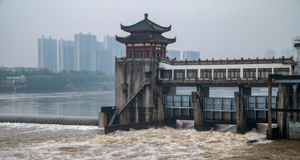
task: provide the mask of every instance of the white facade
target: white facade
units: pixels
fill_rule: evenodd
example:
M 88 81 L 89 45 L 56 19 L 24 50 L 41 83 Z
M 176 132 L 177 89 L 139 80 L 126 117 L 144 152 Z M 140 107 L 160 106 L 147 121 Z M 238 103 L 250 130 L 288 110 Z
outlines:
M 283 69 L 288 70 L 288 75 L 292 75 L 292 65 L 290 64 L 277 63 L 259 64 L 231 64 L 217 65 L 219 64 L 213 65 L 171 65 L 166 63 L 160 62 L 158 67 L 163 69 L 161 70 L 171 70 L 172 72 L 171 76 L 172 75 L 171 79 L 174 79 L 175 74 L 176 70 L 184 70 L 184 74 L 185 73 L 183 78 L 188 78 L 187 75 L 187 71 L 190 70 L 196 70 L 197 72 L 197 78 L 203 78 L 205 77 L 201 77 L 201 70 L 210 70 L 211 72 L 211 79 L 214 79 L 215 71 L 216 70 L 225 70 L 224 77 L 225 78 L 229 78 L 228 70 L 233 69 L 234 69 L 238 70 L 239 74 L 238 78 L 245 78 L 244 75 L 244 69 L 250 69 L 255 70 L 255 74 L 253 77 L 257 79 L 259 78 L 259 70 L 262 69 L 270 69 L 272 74 L 274 74 L 276 69 Z M 159 78 L 161 78 L 160 72 L 159 74 Z

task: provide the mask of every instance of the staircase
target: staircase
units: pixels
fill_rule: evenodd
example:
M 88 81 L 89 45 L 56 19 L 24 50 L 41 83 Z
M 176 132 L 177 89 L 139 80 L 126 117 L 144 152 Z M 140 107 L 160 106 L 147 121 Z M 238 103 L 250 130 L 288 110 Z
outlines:
M 126 107 L 136 96 L 144 87 L 145 85 L 150 84 L 150 82 L 148 78 L 144 79 L 140 84 L 140 85 L 137 90 L 131 93 L 126 100 L 126 102 L 123 106 L 118 112 L 117 108 L 108 125 L 109 126 L 111 126 L 113 123 L 117 115 L 118 116 Z

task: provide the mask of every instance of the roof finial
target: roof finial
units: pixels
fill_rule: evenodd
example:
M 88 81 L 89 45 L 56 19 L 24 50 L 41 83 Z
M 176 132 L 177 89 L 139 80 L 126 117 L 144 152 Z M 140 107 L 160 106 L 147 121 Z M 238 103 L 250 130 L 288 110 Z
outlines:
M 145 13 L 144 15 L 147 20 L 148 17 L 148 13 Z

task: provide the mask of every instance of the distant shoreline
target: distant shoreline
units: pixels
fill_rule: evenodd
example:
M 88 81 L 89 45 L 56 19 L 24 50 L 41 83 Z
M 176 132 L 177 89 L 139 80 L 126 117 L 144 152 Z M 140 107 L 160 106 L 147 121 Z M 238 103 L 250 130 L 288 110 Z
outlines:
M 39 93 L 50 92 L 78 92 L 95 91 L 114 91 L 115 87 L 115 84 L 76 84 L 60 89 L 54 89 L 44 90 L 25 88 L 20 88 L 16 90 L 13 90 L 13 87 L 8 88 L 4 87 L 0 87 L 0 93 L 14 93 L 12 92 L 26 93 L 41 92 Z

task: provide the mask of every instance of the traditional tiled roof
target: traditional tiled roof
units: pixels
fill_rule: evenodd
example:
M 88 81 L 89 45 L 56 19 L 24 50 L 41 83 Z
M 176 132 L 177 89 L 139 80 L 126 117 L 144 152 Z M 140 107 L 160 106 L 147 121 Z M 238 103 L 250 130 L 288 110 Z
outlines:
M 172 39 L 167 38 L 162 36 L 153 36 L 149 35 L 145 36 L 134 36 L 130 35 L 126 37 L 120 37 L 116 36 L 116 40 L 122 43 L 126 43 L 143 42 L 151 42 L 168 43 L 172 43 L 176 42 L 176 38 Z
M 152 31 L 162 32 L 166 32 L 171 30 L 171 25 L 168 27 L 163 27 L 153 22 L 148 19 L 148 14 L 145 14 L 145 19 L 133 25 L 129 26 L 123 26 L 121 23 L 121 29 L 128 32 L 145 31 L 154 30 Z

